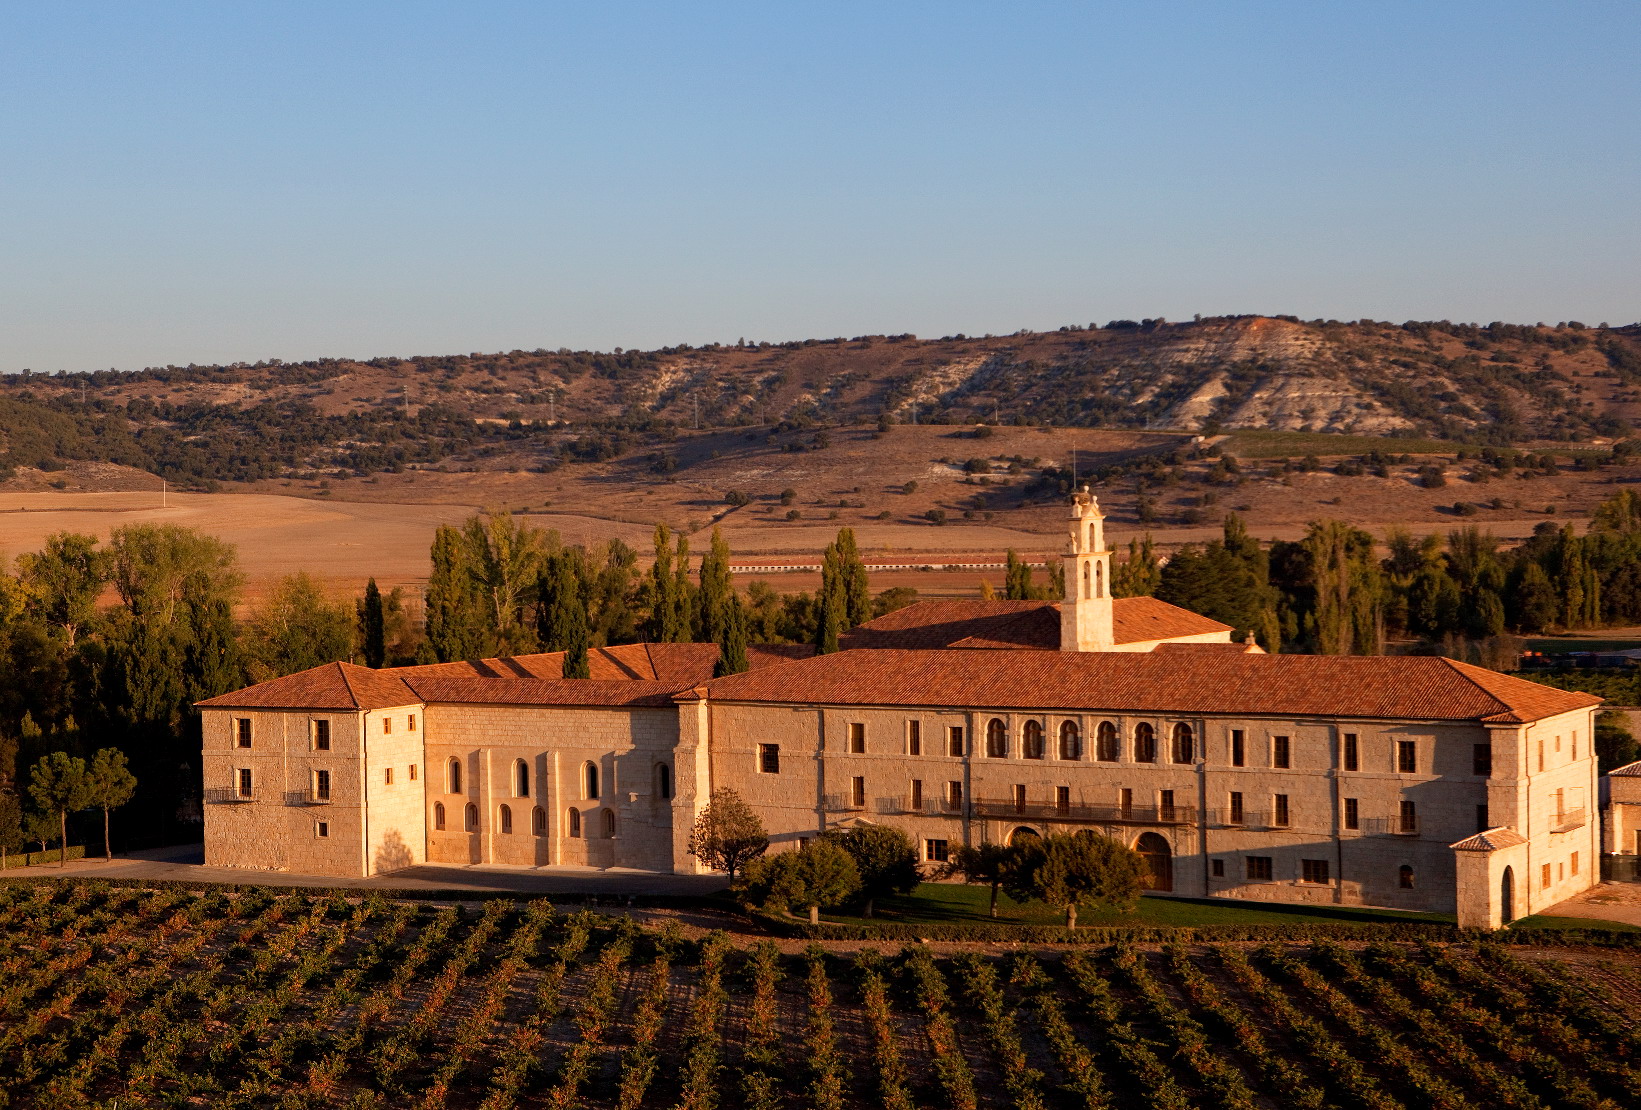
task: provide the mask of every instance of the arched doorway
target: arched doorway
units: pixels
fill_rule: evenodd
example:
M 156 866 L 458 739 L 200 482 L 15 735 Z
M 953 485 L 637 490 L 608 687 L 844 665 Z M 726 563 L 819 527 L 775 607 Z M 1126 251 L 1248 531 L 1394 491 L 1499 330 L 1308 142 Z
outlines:
M 1513 868 L 1507 865 L 1503 872 L 1501 882 L 1501 917 L 1502 923 L 1507 924 L 1514 919 L 1514 887 Z
M 1021 843 L 1026 840 L 1038 838 L 1039 834 L 1035 829 L 1025 826 L 1021 826 L 1014 829 L 1010 834 L 1009 841 L 1010 845 L 1016 845 Z
M 1172 861 L 1171 848 L 1166 839 L 1155 833 L 1147 832 L 1139 837 L 1135 847 L 1144 859 L 1149 870 L 1147 889 L 1167 892 L 1173 890 Z

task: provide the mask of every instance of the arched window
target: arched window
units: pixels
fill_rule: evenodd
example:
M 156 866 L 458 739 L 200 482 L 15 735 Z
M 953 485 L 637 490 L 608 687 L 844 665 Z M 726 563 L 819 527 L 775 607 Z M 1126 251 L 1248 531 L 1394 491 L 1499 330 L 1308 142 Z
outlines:
M 1141 723 L 1135 727 L 1134 736 L 1134 760 L 1139 763 L 1154 763 L 1156 759 L 1156 744 L 1155 731 L 1152 725 L 1148 723 Z
M 597 766 L 589 760 L 584 766 L 584 797 L 588 799 L 599 799 L 599 771 Z
M 443 831 L 446 827 L 446 813 L 444 804 L 441 802 L 436 802 L 434 806 L 434 829 Z
M 1412 866 L 1404 864 L 1399 869 L 1399 887 L 1402 889 L 1414 889 L 1415 885 L 1415 874 Z
M 607 808 L 602 811 L 602 830 L 604 838 L 613 838 L 616 833 L 616 816 L 614 810 Z
M 464 818 L 466 831 L 472 832 L 479 830 L 479 820 L 478 807 L 473 803 L 468 803 L 465 808 Z
M 1024 758 L 1042 760 L 1045 756 L 1044 730 L 1041 722 L 1034 720 L 1026 721 L 1023 730 L 1023 752 Z
M 514 765 L 514 784 L 516 797 L 525 798 L 530 796 L 530 769 L 528 763 L 522 759 L 517 759 Z
M 1082 586 L 1082 596 L 1086 598 L 1092 596 L 1091 587 L 1091 568 L 1090 563 L 1085 561 L 1083 565 Z
M 1092 551 L 1095 545 L 1095 525 L 1093 521 L 1089 521 L 1086 528 L 1085 550 Z
M 1109 721 L 1103 721 L 1097 726 L 1096 749 L 1096 759 L 1105 762 L 1117 762 L 1120 757 L 1118 735 L 1117 729 L 1114 723 Z
M 671 768 L 667 763 L 657 763 L 656 768 L 656 796 L 661 799 L 670 799 L 673 793 Z
M 993 758 L 1005 758 L 1008 754 L 1008 740 L 1006 724 L 1000 719 L 994 718 L 987 724 L 986 737 L 986 756 Z
M 448 793 L 455 794 L 463 794 L 462 783 L 462 765 L 460 760 L 454 757 L 449 760 L 448 767 Z
M 1175 725 L 1172 731 L 1172 762 L 1177 763 L 1191 763 L 1194 759 L 1194 734 L 1190 725 L 1182 722 Z
M 581 817 L 580 813 L 577 809 L 571 808 L 567 814 L 567 825 L 568 831 L 567 835 L 572 838 L 577 838 L 581 837 Z
M 547 820 L 544 808 L 537 806 L 532 809 L 532 834 L 539 837 L 547 835 Z
M 1099 562 L 1095 562 L 1095 586 L 1094 597 L 1103 597 L 1103 564 Z
M 501 834 L 511 834 L 513 830 L 512 825 L 512 812 L 510 806 L 503 804 L 499 806 L 498 816 Z
M 1074 721 L 1067 720 L 1062 723 L 1059 730 L 1059 759 L 1071 761 L 1081 760 L 1080 730 L 1078 724 Z

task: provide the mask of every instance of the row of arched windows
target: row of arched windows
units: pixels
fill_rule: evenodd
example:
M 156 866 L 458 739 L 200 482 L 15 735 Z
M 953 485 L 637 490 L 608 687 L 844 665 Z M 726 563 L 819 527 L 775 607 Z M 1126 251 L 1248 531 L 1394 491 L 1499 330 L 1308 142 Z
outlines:
M 1121 757 L 1121 746 L 1116 724 L 1103 720 L 1097 727 L 1094 758 L 1099 761 L 1118 762 Z M 1156 731 L 1151 724 L 1143 722 L 1136 725 L 1133 734 L 1133 761 L 1139 763 L 1156 763 L 1158 755 Z M 1171 731 L 1170 758 L 1173 763 L 1192 763 L 1195 758 L 1194 729 L 1184 722 L 1174 725 Z M 985 753 L 988 758 L 1009 758 L 1011 746 L 1007 724 L 1000 718 L 993 718 L 987 724 L 985 734 Z M 1046 759 L 1045 732 L 1042 722 L 1028 719 L 1022 728 L 1021 754 L 1024 759 Z M 1081 733 L 1077 721 L 1065 720 L 1058 729 L 1058 759 L 1074 761 L 1082 759 Z
M 616 836 L 616 815 L 613 809 L 603 808 L 596 819 L 599 834 L 607 839 Z M 531 834 L 542 838 L 548 834 L 547 816 L 544 807 L 534 806 L 531 812 Z M 512 807 L 503 803 L 497 809 L 497 829 L 502 834 L 511 834 L 515 831 Z M 566 822 L 567 837 L 578 838 L 583 835 L 583 821 L 581 811 L 570 807 L 567 811 Z M 463 809 L 463 832 L 480 832 L 478 805 L 469 802 Z M 433 813 L 435 830 L 442 831 L 447 830 L 447 811 L 443 802 L 435 802 Z
M 531 797 L 531 772 L 529 763 L 522 758 L 514 760 L 512 778 L 513 796 L 519 798 Z M 600 772 L 596 763 L 588 761 L 583 764 L 581 779 L 582 795 L 587 801 L 600 798 Z M 671 766 L 658 762 L 655 766 L 655 796 L 661 799 L 670 799 L 673 792 Z M 453 757 L 448 762 L 447 778 L 448 794 L 463 794 L 463 764 L 459 758 Z

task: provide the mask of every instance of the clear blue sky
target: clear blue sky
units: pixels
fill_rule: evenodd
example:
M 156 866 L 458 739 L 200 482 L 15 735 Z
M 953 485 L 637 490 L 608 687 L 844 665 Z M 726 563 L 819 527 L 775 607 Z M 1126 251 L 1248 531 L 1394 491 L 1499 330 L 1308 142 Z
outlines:
M 262 3 L 0 2 L 0 370 L 134 368 L 151 364 L 570 347 L 602 348 L 888 332 L 1001 332 L 1127 317 L 1262 312 L 1345 318 L 1619 322 L 1641 320 L 1641 4 L 1396 2 L 856 3 Z

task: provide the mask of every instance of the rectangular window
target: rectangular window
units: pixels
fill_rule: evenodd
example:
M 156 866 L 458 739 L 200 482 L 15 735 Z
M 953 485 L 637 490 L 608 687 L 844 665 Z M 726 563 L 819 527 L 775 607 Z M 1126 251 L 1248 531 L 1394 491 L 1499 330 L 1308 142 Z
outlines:
M 392 728 L 391 729 L 392 722 L 390 717 L 384 717 L 382 721 L 383 727 L 383 735 L 391 734 Z
M 313 750 L 324 751 L 329 751 L 331 738 L 330 731 L 331 722 L 327 720 L 316 720 L 312 722 L 313 736 Z
M 1492 751 L 1490 743 L 1478 743 L 1473 745 L 1473 773 L 1478 776 L 1489 777 L 1492 772 Z
M 1329 860 L 1303 859 L 1301 863 L 1301 881 L 1308 884 L 1325 884 L 1330 881 L 1329 870 Z
M 780 748 L 778 744 L 762 744 L 758 745 L 759 753 L 759 772 L 766 774 L 778 774 L 780 770 Z
M 1400 803 L 1399 812 L 1399 832 L 1406 834 L 1416 833 L 1418 829 L 1416 806 L 1412 800 L 1404 800 Z
M 1285 769 L 1291 767 L 1291 751 L 1290 738 L 1286 736 L 1274 736 L 1272 740 L 1272 767 Z
M 1273 824 L 1277 827 L 1286 827 L 1290 825 L 1289 802 L 1289 796 L 1285 794 L 1274 794 L 1273 799 Z
M 1397 741 L 1397 773 L 1417 773 L 1418 768 L 1417 757 L 1417 743 L 1413 741 Z
M 910 781 L 909 794 L 909 809 L 914 812 L 923 812 L 923 782 L 919 779 L 914 779 Z
M 412 713 L 408 715 L 407 726 L 407 731 L 414 732 L 416 729 L 416 715 Z
M 1475 806 L 1476 826 L 1476 831 L 1481 832 L 1485 831 L 1491 827 L 1489 820 L 1489 809 L 1488 805 L 1484 803 Z
M 1552 869 L 1550 863 L 1544 863 L 1541 869 L 1541 888 L 1548 889 L 1552 884 Z
M 1014 784 L 1011 789 L 1011 796 L 1013 807 L 1016 813 L 1024 813 L 1026 805 L 1026 788 L 1024 784 Z
M 1232 766 L 1241 767 L 1245 765 L 1245 730 L 1232 730 L 1230 736 L 1230 762 Z
M 1133 814 L 1133 792 L 1131 788 L 1121 788 L 1119 805 L 1121 818 L 1125 820 L 1131 819 Z
M 948 841 L 944 839 L 926 839 L 924 843 L 925 848 L 924 857 L 927 862 L 945 862 L 949 860 L 949 848 Z
M 861 776 L 853 776 L 851 780 L 851 805 L 858 808 L 864 808 L 866 801 L 866 789 L 865 778 Z
M 330 777 L 330 771 L 321 769 L 314 771 L 313 785 L 313 796 L 316 801 L 329 801 L 331 796 Z
M 1211 873 L 1213 878 L 1223 878 L 1225 874 L 1224 859 L 1213 859 L 1211 862 Z
M 1055 793 L 1055 802 L 1057 810 L 1062 813 L 1069 813 L 1071 805 L 1070 788 L 1067 786 L 1057 786 Z
M 952 757 L 961 757 L 965 754 L 964 735 L 964 726 L 949 726 L 948 731 L 948 754 Z
M 417 765 L 411 764 L 409 767 L 408 777 L 410 781 L 417 781 L 418 777 L 418 772 Z
M 394 778 L 393 768 L 389 767 L 384 769 L 384 785 L 392 785 Z
M 1565 793 L 1564 789 L 1559 788 L 1553 792 L 1553 801 L 1557 824 L 1562 822 L 1565 812 Z
M 317 838 L 329 838 L 329 823 L 321 821 L 316 823 L 315 833 Z
M 1171 821 L 1175 819 L 1175 792 L 1171 790 L 1164 790 L 1159 792 L 1159 819 L 1163 821 Z
M 1272 877 L 1272 857 L 1264 856 L 1247 856 L 1246 862 L 1247 879 L 1251 881 L 1270 881 Z
M 236 745 L 241 748 L 250 748 L 252 744 L 252 723 L 250 719 L 235 719 L 235 725 Z
M 851 722 L 848 727 L 848 752 L 862 755 L 865 751 L 865 724 L 858 722 Z
M 1348 771 L 1357 771 L 1359 767 L 1359 746 L 1358 735 L 1353 733 L 1347 733 L 1343 735 L 1342 769 Z
M 1579 853 L 1575 851 L 1570 855 L 1570 870 L 1572 875 L 1577 876 L 1579 873 Z
M 252 772 L 251 768 L 239 768 L 237 774 L 237 795 L 242 798 L 250 798 L 254 797 Z
M 1343 802 L 1343 818 L 1344 828 L 1348 830 L 1358 830 L 1360 826 L 1359 800 L 1355 798 L 1345 798 Z
M 913 720 L 907 722 L 907 754 L 913 756 L 921 756 L 921 730 L 919 721 Z
M 1542 773 L 1545 769 L 1545 742 L 1540 738 L 1537 742 L 1537 770 Z
M 1576 730 L 1571 733 L 1571 751 L 1570 756 L 1573 761 L 1578 761 L 1578 735 Z
M 963 785 L 961 781 L 947 781 L 945 798 L 946 806 L 949 810 L 960 810 L 963 804 Z
M 1244 801 L 1242 792 L 1229 792 L 1229 823 L 1237 825 L 1243 824 L 1245 819 L 1244 810 Z

